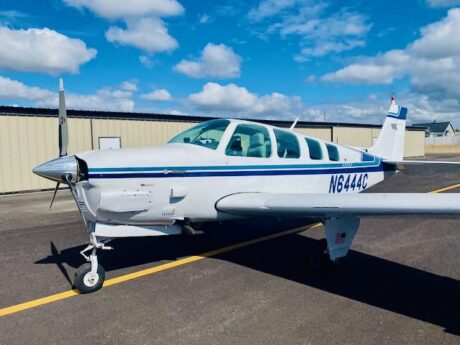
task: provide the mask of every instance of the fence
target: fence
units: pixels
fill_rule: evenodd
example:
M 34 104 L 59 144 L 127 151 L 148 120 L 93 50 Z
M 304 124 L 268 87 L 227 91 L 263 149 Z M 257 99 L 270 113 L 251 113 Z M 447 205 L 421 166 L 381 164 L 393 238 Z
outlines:
M 438 146 L 447 145 L 460 145 L 460 136 L 443 136 L 441 137 L 429 137 L 425 138 L 425 144 L 428 145 Z

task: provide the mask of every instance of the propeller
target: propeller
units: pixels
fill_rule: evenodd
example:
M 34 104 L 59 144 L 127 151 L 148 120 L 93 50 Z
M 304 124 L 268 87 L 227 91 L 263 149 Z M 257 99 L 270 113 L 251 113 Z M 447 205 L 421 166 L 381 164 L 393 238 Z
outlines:
M 68 141 L 68 135 L 67 116 L 65 100 L 64 89 L 63 79 L 61 78 L 59 82 L 59 157 L 65 156 L 67 155 Z
M 68 135 L 67 114 L 65 101 L 64 86 L 63 80 L 64 79 L 60 78 L 59 83 L 59 124 L 58 131 L 59 153 L 59 157 L 67 156 L 68 142 Z M 60 185 L 60 182 L 57 182 L 54 192 L 53 197 L 50 204 L 49 209 L 51 209 L 55 199 L 58 189 Z
M 55 199 L 58 189 L 60 185 L 60 182 L 57 182 L 56 186 L 54 190 L 53 196 L 50 204 L 49 209 L 51 209 Z

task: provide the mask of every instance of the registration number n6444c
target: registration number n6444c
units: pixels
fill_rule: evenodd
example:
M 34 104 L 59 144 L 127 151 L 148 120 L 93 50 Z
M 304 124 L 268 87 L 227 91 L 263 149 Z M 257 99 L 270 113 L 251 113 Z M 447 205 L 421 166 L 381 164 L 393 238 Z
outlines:
M 358 191 L 363 190 L 367 188 L 368 174 L 364 173 L 365 174 L 342 174 L 332 175 L 330 180 L 329 193 L 338 193 L 352 191 Z

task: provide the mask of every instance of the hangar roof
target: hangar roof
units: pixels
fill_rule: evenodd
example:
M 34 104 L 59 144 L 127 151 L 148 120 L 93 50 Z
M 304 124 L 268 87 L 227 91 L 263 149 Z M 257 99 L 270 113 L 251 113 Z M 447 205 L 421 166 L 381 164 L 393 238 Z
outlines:
M 210 116 L 182 115 L 163 114 L 151 113 L 121 112 L 86 110 L 75 110 L 67 109 L 68 117 L 73 118 L 115 119 L 130 120 L 162 121 L 183 122 L 200 122 L 217 118 Z M 0 106 L 0 115 L 21 116 L 58 117 L 58 109 L 53 108 L 16 107 L 14 106 Z M 381 128 L 381 125 L 373 124 L 341 123 L 343 122 L 324 122 L 302 121 L 299 120 L 296 125 L 297 128 L 314 127 L 319 128 L 346 127 Z M 294 119 L 284 120 L 273 120 L 259 119 L 249 116 L 239 118 L 241 119 L 255 121 L 281 127 L 290 127 Z M 426 128 L 408 126 L 408 130 L 424 131 Z
M 452 122 L 434 122 L 432 123 L 420 123 L 414 124 L 414 126 L 421 127 L 426 127 L 430 133 L 444 133 L 448 127 L 451 123 Z

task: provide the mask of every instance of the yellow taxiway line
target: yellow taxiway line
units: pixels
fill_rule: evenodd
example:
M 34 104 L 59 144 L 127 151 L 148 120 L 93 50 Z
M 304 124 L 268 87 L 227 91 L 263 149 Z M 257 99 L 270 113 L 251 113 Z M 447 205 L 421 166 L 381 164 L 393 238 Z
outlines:
M 458 188 L 460 188 L 460 184 L 457 184 L 453 185 L 445 187 L 435 190 L 434 190 L 428 193 L 439 193 L 450 190 Z
M 105 287 L 114 285 L 170 269 L 188 264 L 207 258 L 266 241 L 277 238 L 300 232 L 322 225 L 318 223 L 313 225 L 293 229 L 257 238 L 232 245 L 203 253 L 199 255 L 188 257 L 164 264 L 153 267 L 106 280 L 103 285 Z M 0 310 L 0 317 L 12 314 L 29 309 L 58 301 L 79 295 L 78 290 L 69 290 L 64 292 L 59 293 L 26 302 L 1 309 Z
M 322 225 L 318 223 L 311 226 L 302 227 L 289 230 L 246 241 L 225 247 L 203 253 L 199 255 L 188 257 L 164 264 L 153 267 L 106 280 L 103 285 L 105 287 L 111 286 L 142 277 L 195 262 L 207 258 L 259 243 L 273 239 L 304 231 Z M 0 309 L 0 317 L 8 315 L 65 299 L 79 295 L 78 290 L 70 290 L 59 293 Z M 456 184 L 431 191 L 428 193 L 439 193 L 453 189 L 460 188 L 460 184 Z

